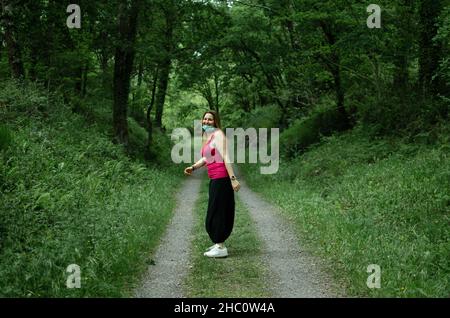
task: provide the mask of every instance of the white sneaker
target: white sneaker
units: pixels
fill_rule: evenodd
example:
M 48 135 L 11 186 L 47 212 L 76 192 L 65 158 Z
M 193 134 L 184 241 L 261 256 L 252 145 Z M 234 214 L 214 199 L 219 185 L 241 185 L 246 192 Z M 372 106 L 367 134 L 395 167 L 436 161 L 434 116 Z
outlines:
M 211 246 L 206 249 L 206 252 L 212 250 L 215 246 L 216 248 L 217 244 L 215 244 Z
M 204 257 L 205 256 L 213 258 L 221 258 L 226 257 L 228 256 L 227 249 L 226 247 L 221 248 L 216 245 L 210 250 L 204 253 Z

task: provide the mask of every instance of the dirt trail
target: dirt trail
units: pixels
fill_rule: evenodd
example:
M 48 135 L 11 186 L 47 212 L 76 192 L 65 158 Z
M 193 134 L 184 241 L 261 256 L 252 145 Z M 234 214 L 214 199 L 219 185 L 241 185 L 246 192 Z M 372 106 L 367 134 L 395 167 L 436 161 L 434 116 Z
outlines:
M 330 289 L 336 290 L 331 285 L 332 280 L 323 273 L 319 268 L 318 261 L 306 253 L 302 248 L 300 243 L 290 225 L 282 216 L 275 206 L 264 201 L 261 196 L 255 193 L 248 188 L 244 181 L 240 178 L 242 187 L 238 193 L 241 200 L 249 211 L 259 236 L 263 242 L 262 259 L 268 267 L 273 275 L 267 285 L 272 287 L 273 297 L 282 298 L 306 298 L 329 297 L 338 297 Z
M 160 245 L 153 258 L 155 263 L 149 266 L 148 271 L 141 286 L 135 292 L 135 297 L 142 298 L 176 298 L 183 297 L 182 290 L 182 283 L 185 276 L 189 270 L 189 263 L 192 238 L 192 231 L 194 224 L 194 214 L 195 202 L 199 195 L 201 180 L 203 176 L 201 171 L 185 180 L 183 185 L 176 197 L 176 206 L 173 217 L 161 241 Z
M 258 234 L 263 244 L 261 259 L 269 270 L 267 285 L 270 286 L 273 296 L 277 298 L 287 298 L 338 297 L 330 290 L 337 290 L 331 285 L 331 281 L 320 269 L 319 263 L 304 251 L 289 223 L 283 217 L 276 207 L 263 200 L 260 196 L 249 189 L 241 177 L 242 188 L 237 194 L 248 210 Z M 153 257 L 155 264 L 150 266 L 142 284 L 135 292 L 135 297 L 156 298 L 177 298 L 184 297 L 182 284 L 190 268 L 189 262 L 194 223 L 194 213 L 195 203 L 200 193 L 201 180 L 204 176 L 203 171 L 197 171 L 193 176 L 186 179 L 176 198 L 177 202 L 175 212 L 158 249 Z

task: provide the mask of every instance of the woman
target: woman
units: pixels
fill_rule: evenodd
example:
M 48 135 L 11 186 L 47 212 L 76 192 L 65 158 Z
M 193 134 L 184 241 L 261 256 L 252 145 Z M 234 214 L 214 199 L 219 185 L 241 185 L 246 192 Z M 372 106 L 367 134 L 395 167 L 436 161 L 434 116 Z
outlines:
M 233 228 L 235 210 L 234 191 L 239 191 L 240 185 L 234 174 L 227 152 L 226 137 L 221 129 L 219 115 L 213 111 L 206 111 L 203 116 L 202 123 L 203 135 L 202 133 L 203 145 L 201 151 L 202 158 L 193 165 L 185 169 L 184 173 L 190 176 L 194 170 L 198 169 L 206 164 L 210 180 L 209 187 L 209 198 L 207 214 L 205 224 L 206 229 L 214 245 L 208 248 L 204 255 L 213 258 L 227 257 L 228 253 L 224 243 L 231 233 Z

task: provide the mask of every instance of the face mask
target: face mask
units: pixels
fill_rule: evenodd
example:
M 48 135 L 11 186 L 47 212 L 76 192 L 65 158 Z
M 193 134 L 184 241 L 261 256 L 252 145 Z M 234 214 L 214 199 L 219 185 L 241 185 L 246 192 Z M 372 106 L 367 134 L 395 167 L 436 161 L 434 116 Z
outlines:
M 202 128 L 206 133 L 209 133 L 215 130 L 215 127 L 207 125 L 203 125 Z

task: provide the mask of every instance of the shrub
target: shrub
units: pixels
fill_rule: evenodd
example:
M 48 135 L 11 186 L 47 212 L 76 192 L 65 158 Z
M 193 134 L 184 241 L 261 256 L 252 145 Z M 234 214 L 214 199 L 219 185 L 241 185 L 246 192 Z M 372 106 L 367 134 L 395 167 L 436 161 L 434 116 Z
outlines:
M 308 117 L 296 120 L 290 127 L 283 131 L 280 137 L 281 153 L 289 157 L 294 157 L 297 153 L 305 151 L 309 146 L 320 141 L 321 136 L 328 136 L 336 131 L 340 131 L 344 129 L 344 122 L 339 112 L 335 109 L 328 109 L 315 112 Z
M 0 151 L 1 151 L 8 148 L 12 143 L 12 135 L 10 131 L 6 126 L 0 125 Z
M 147 133 L 145 129 L 140 126 L 132 117 L 128 117 L 128 125 L 129 141 L 129 145 L 128 149 L 129 153 L 134 157 L 142 156 L 144 152 L 146 144 L 147 137 Z
M 31 114 L 41 114 L 48 111 L 49 101 L 49 96 L 38 84 L 27 82 L 19 83 L 10 79 L 9 81 L 4 81 L 0 83 L 0 103 L 6 114 L 24 113 Z
M 281 115 L 281 109 L 276 105 L 267 105 L 269 106 L 259 107 L 253 110 L 246 116 L 246 120 L 242 126 L 245 127 L 253 127 L 257 129 L 260 128 L 267 128 L 278 127 Z
M 99 118 L 105 122 L 86 123 L 84 114 L 74 113 L 65 105 L 59 102 L 56 94 L 48 96 L 46 92 L 27 84 L 18 87 L 1 83 L 0 93 L 3 103 L 8 97 L 8 126 L 0 124 L 0 141 L 2 149 L 12 141 L 10 130 L 14 135 L 14 147 L 0 153 L 0 297 L 108 297 L 129 296 L 138 277 L 147 267 L 147 262 L 167 224 L 173 208 L 172 192 L 178 183 L 178 176 L 169 169 L 160 169 L 154 165 L 131 159 L 124 154 L 122 145 L 114 145 L 108 132 L 111 126 L 109 103 L 97 103 L 86 109 L 93 115 L 92 120 Z M 82 270 L 82 289 L 66 289 L 66 269 L 69 264 L 78 264 Z M 145 145 L 146 133 L 133 119 L 129 119 L 131 143 Z M 49 104 L 50 108 L 46 121 L 38 116 L 30 116 L 29 110 L 34 108 L 32 100 L 41 100 Z M 11 96 L 22 90 L 25 96 L 34 96 L 29 100 L 11 100 Z
M 401 96 L 392 92 L 391 96 L 378 100 L 373 100 L 359 107 L 358 116 L 361 123 L 371 136 L 375 136 L 399 134 L 413 135 L 428 130 L 438 122 L 448 116 L 449 102 L 443 99 L 441 100 L 430 98 L 422 98 L 416 94 L 405 96 Z
M 129 116 L 133 118 L 137 123 L 143 127 L 147 125 L 145 104 L 144 106 L 141 102 L 131 102 L 129 106 Z
M 158 129 L 154 129 L 152 137 L 152 143 L 149 150 L 149 154 L 150 158 L 157 164 L 161 166 L 167 166 L 172 163 L 171 154 L 172 142 L 169 136 L 165 134 L 165 133 Z

